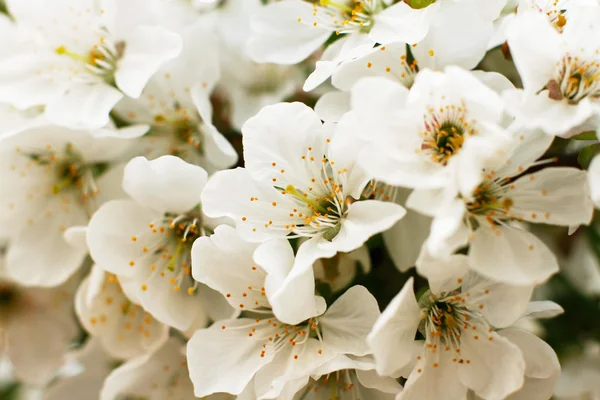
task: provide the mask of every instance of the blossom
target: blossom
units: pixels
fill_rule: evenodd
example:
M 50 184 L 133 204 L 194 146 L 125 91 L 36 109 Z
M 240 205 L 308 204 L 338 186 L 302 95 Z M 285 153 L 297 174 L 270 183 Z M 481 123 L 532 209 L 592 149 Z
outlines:
M 43 385 L 48 383 L 64 361 L 70 341 L 74 339 L 77 334 L 77 326 L 71 310 L 73 292 L 71 282 L 55 288 L 23 287 L 6 275 L 8 265 L 3 246 L 0 250 L 0 326 L 0 336 L 2 340 L 2 346 L 0 350 L 11 362 L 14 374 L 23 382 L 33 385 Z
M 200 167 L 189 164 L 174 156 L 164 156 L 151 161 L 139 156 L 130 161 L 125 169 L 123 187 L 132 199 L 116 200 L 104 204 L 94 215 L 89 223 L 87 240 L 91 256 L 101 268 L 126 280 L 135 282 L 137 299 L 142 307 L 160 321 L 183 331 L 203 326 L 207 320 L 204 297 L 199 293 L 203 290 L 191 276 L 191 260 L 190 249 L 197 238 L 210 232 L 213 226 L 205 218 L 200 208 L 200 196 L 207 179 L 207 172 Z
M 67 355 L 75 365 L 84 368 L 78 374 L 60 377 L 49 385 L 47 389 L 44 393 L 44 398 L 48 400 L 59 400 L 69 397 L 82 398 L 99 393 L 105 379 L 111 372 L 116 360 L 107 354 L 99 338 L 90 338 L 83 347 L 73 351 Z
M 104 200 L 120 196 L 118 189 L 121 171 L 116 164 L 131 145 L 130 141 L 113 137 L 96 137 L 87 131 L 76 131 L 50 125 L 46 122 L 35 127 L 27 128 L 0 139 L 0 166 L 3 177 L 0 181 L 0 231 L 11 239 L 11 246 L 8 252 L 7 273 L 22 284 L 30 285 L 55 286 L 64 282 L 78 269 L 87 252 L 84 248 L 73 248 L 62 236 L 70 226 L 86 225 L 89 217 Z
M 130 1 L 126 3 L 104 0 L 96 4 L 94 0 L 42 1 L 17 1 L 7 1 L 10 13 L 24 30 L 30 30 L 34 39 L 19 52 L 3 62 L 0 72 L 0 99 L 22 109 L 37 105 L 44 105 L 47 118 L 54 124 L 81 129 L 93 129 L 105 126 L 109 121 L 109 112 L 124 95 L 137 99 L 148 80 L 164 62 L 177 56 L 181 49 L 181 38 L 158 24 L 158 2 Z
M 149 81 L 139 98 L 123 98 L 115 107 L 113 113 L 115 117 L 130 124 L 143 124 L 149 126 L 149 133 L 141 139 L 139 145 L 147 158 L 152 159 L 167 154 L 177 156 L 190 163 L 201 166 L 209 172 L 231 167 L 237 160 L 237 154 L 231 145 L 212 124 L 212 107 L 210 103 L 209 96 L 220 76 L 219 65 L 219 57 L 216 39 L 200 22 L 182 28 L 183 47 L 178 57 L 165 63 Z
M 208 183 L 202 194 L 203 211 L 210 217 L 228 216 L 235 220 L 236 228 L 247 241 L 259 242 L 274 238 L 309 237 L 298 250 L 294 269 L 283 283 L 276 296 L 286 296 L 287 286 L 297 277 L 312 273 L 312 265 L 317 259 L 332 257 L 337 252 L 349 252 L 363 245 L 369 237 L 390 227 L 406 213 L 402 206 L 389 202 L 362 198 L 361 193 L 370 179 L 355 162 L 359 148 L 345 140 L 336 140 L 332 127 L 323 124 L 311 109 L 300 103 L 281 103 L 264 109 L 244 124 L 243 133 L 245 168 L 217 172 Z
M 523 386 L 526 367 L 524 355 L 533 351 L 540 339 L 524 331 L 496 331 L 509 326 L 525 312 L 533 286 L 511 286 L 486 280 L 472 273 L 464 275 L 464 270 L 454 269 L 454 276 L 424 294 L 419 301 L 414 297 L 412 277 L 386 309 L 375 325 L 367 340 L 375 356 L 378 373 L 397 375 L 410 371 L 404 390 L 397 399 L 433 399 L 449 396 L 456 399 L 465 398 L 469 389 L 483 399 L 504 398 Z M 425 340 L 414 340 L 418 332 Z
M 464 262 L 461 255 L 452 256 L 453 251 L 469 244 L 467 263 L 479 273 L 491 279 L 514 284 L 527 284 L 544 281 L 559 270 L 556 257 L 536 236 L 517 226 L 514 222 L 540 223 L 563 226 L 576 226 L 590 223 L 594 207 L 588 196 L 581 193 L 588 193 L 586 172 L 570 167 L 549 167 L 536 172 L 527 173 L 527 169 L 535 165 L 537 160 L 551 144 L 553 138 L 538 132 L 524 132 L 517 137 L 509 159 L 485 169 L 485 178 L 472 192 L 460 192 L 455 189 L 414 191 L 408 201 L 408 206 L 434 218 L 429 238 L 424 246 L 422 257 L 417 263 L 417 268 L 430 279 L 443 279 L 444 271 L 436 264 L 438 260 L 451 256 L 458 262 Z
M 352 109 L 338 125 L 338 130 L 352 134 L 346 140 L 357 138 L 364 143 L 359 159 L 359 164 L 376 179 L 391 184 L 411 188 L 427 188 L 444 187 L 452 176 L 456 176 L 461 187 L 474 188 L 481 180 L 481 164 L 488 159 L 495 159 L 503 154 L 502 149 L 508 141 L 509 136 L 502 126 L 504 105 L 500 96 L 471 73 L 456 67 L 447 67 L 445 72 L 420 71 L 410 92 L 404 85 L 379 77 L 365 78 L 355 85 L 352 91 Z M 367 131 L 371 134 L 367 137 L 361 133 Z
M 540 128 L 550 135 L 569 137 L 591 128 L 595 130 L 597 126 L 596 118 L 599 110 L 597 100 L 600 89 L 599 59 L 598 51 L 600 45 L 595 23 L 600 13 L 600 7 L 582 7 L 569 8 L 569 19 L 564 26 L 561 33 L 549 22 L 547 16 L 536 12 L 528 12 L 518 16 L 508 28 L 507 35 L 512 56 L 523 81 L 524 91 L 510 91 L 505 94 L 509 112 L 513 114 L 521 124 L 529 128 Z
M 235 309 L 249 313 L 241 318 L 217 321 L 209 328 L 198 330 L 189 341 L 187 352 L 191 376 L 197 397 L 218 392 L 240 394 L 248 384 L 253 384 L 257 398 L 272 398 L 278 396 L 287 382 L 308 377 L 315 369 L 340 354 L 367 355 L 365 337 L 379 313 L 375 299 L 364 287 L 355 286 L 348 290 L 327 309 L 323 298 L 314 296 L 313 291 L 305 289 L 310 285 L 296 285 L 297 289 L 288 293 L 286 299 L 276 299 L 278 303 L 271 303 L 272 295 L 293 265 L 293 252 L 287 241 L 278 238 L 264 244 L 245 242 L 236 230 L 227 226 L 219 226 L 211 237 L 198 238 L 193 250 L 193 274 L 196 279 L 221 292 Z M 228 268 L 222 268 L 224 260 L 228 260 Z M 231 349 L 225 354 L 221 349 Z
M 99 337 L 108 354 L 114 358 L 125 359 L 137 356 L 162 344 L 168 338 L 168 328 L 157 321 L 137 304 L 128 298 L 123 287 L 126 283 L 120 283 L 117 277 L 107 273 L 95 265 L 87 279 L 83 281 L 78 290 L 75 301 L 75 308 L 82 324 L 91 335 Z M 136 293 L 129 288 L 129 293 Z
M 162 399 L 170 397 L 183 400 L 195 400 L 191 382 L 189 378 L 185 355 L 181 352 L 183 344 L 177 338 L 172 338 L 159 348 L 125 363 L 110 374 L 105 381 L 99 396 L 100 400 L 114 400 L 124 398 L 135 398 Z
M 401 41 L 415 43 L 424 37 L 427 29 L 422 11 L 413 9 L 405 3 L 401 2 L 387 8 L 383 0 L 322 0 L 318 4 L 300 0 L 287 0 L 283 2 L 271 4 L 258 11 L 252 22 L 253 33 L 248 44 L 248 52 L 254 60 L 261 62 L 271 62 L 283 64 L 294 64 L 305 59 L 325 43 L 332 34 L 343 36 L 338 41 L 347 42 L 349 47 L 356 49 L 361 48 L 367 49 L 377 43 L 385 44 L 399 37 Z

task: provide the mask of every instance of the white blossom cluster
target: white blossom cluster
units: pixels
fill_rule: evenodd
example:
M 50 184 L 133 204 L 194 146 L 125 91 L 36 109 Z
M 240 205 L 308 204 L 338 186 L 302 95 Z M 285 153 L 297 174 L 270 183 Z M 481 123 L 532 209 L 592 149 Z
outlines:
M 16 383 L 22 399 L 31 387 L 40 399 L 161 400 L 207 399 L 350 400 L 495 400 L 600 399 L 600 330 L 580 344 L 584 350 L 559 357 L 543 337 L 553 338 L 552 318 L 564 316 L 552 279 L 568 280 L 582 298 L 598 299 L 600 292 L 600 234 L 595 231 L 594 206 L 600 206 L 600 149 L 595 133 L 600 129 L 600 0 L 3 0 L 0 30 L 0 343 L 9 381 Z M 597 303 L 588 321 L 600 320 Z M 503 67 L 489 67 L 494 56 Z

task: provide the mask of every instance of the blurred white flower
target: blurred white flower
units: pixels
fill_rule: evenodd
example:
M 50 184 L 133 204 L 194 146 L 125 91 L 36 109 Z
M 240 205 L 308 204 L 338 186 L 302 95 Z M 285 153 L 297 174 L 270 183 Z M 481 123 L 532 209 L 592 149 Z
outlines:
M 22 109 L 37 105 L 46 105 L 45 114 L 52 123 L 78 129 L 93 129 L 102 127 L 109 122 L 109 112 L 124 95 L 135 98 L 139 97 L 146 83 L 164 62 L 177 56 L 181 49 L 181 37 L 159 26 L 157 2 L 139 0 L 126 2 L 83 0 L 8 0 L 7 5 L 12 16 L 25 29 L 33 30 L 31 42 L 16 54 L 3 62 L 0 68 L 0 99 Z

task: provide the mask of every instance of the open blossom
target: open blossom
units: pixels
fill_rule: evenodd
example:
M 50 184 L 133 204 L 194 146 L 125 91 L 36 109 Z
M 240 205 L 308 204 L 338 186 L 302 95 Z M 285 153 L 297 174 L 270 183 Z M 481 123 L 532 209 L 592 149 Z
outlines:
M 31 30 L 32 42 L 2 64 L 0 68 L 0 99 L 23 109 L 37 105 L 46 105 L 45 114 L 51 122 L 73 128 L 90 129 L 100 128 L 109 122 L 109 112 L 124 95 L 137 98 L 148 80 L 164 62 L 175 57 L 181 49 L 181 37 L 158 25 L 157 1 L 133 1 L 123 2 L 83 0 L 21 1 L 7 1 L 10 13 L 24 30 Z
M 64 361 L 70 343 L 77 336 L 77 325 L 71 310 L 72 304 L 73 288 L 70 282 L 56 288 L 23 287 L 6 275 L 7 263 L 4 244 L 0 242 L 0 355 L 7 357 L 14 368 L 13 372 L 23 382 L 33 385 L 44 385 L 50 381 Z
M 98 337 L 109 355 L 119 359 L 126 359 L 138 356 L 162 344 L 168 338 L 168 328 L 156 320 L 137 304 L 127 297 L 127 293 L 123 288 L 127 283 L 122 282 L 114 275 L 107 273 L 98 266 L 94 266 L 89 276 L 81 284 L 76 294 L 75 305 L 76 311 L 82 324 L 91 335 Z M 129 293 L 136 293 L 130 289 Z
M 252 22 L 253 33 L 249 42 L 249 53 L 256 61 L 292 64 L 302 61 L 323 45 L 332 34 L 342 35 L 339 41 L 347 42 L 348 46 L 355 49 L 362 48 L 367 50 L 376 43 L 388 43 L 400 36 L 400 41 L 415 43 L 425 36 L 427 28 L 422 11 L 413 9 L 402 1 L 388 8 L 383 0 L 323 0 L 313 3 L 301 0 L 287 0 L 268 5 L 258 12 Z
M 474 188 L 481 180 L 481 165 L 485 160 L 498 158 L 509 136 L 502 127 L 504 106 L 500 96 L 471 73 L 456 67 L 447 67 L 445 72 L 421 71 L 409 91 L 405 86 L 380 77 L 365 78 L 354 87 L 352 93 L 352 109 L 338 125 L 338 130 L 353 133 L 346 140 L 357 137 L 364 145 L 358 162 L 375 178 L 390 184 L 412 188 L 427 188 L 444 187 L 452 176 L 456 176 L 461 187 Z M 362 132 L 369 132 L 368 138 Z
M 508 28 L 507 35 L 511 53 L 524 85 L 523 91 L 510 91 L 505 94 L 509 111 L 526 127 L 543 129 L 546 133 L 563 137 L 569 137 L 586 130 L 597 128 L 600 109 L 598 98 L 600 94 L 600 46 L 597 23 L 600 13 L 600 5 L 584 7 L 576 7 L 569 9 L 569 18 L 560 33 L 545 15 L 533 11 L 520 14 Z
M 62 236 L 69 227 L 87 224 L 89 217 L 103 201 L 121 195 L 118 190 L 121 170 L 110 164 L 120 160 L 131 144 L 128 140 L 111 137 L 96 137 L 87 131 L 75 131 L 50 125 L 45 123 L 5 137 L 0 140 L 0 165 L 2 176 L 0 180 L 0 231 L 12 239 L 8 255 L 7 273 L 19 282 L 30 285 L 55 286 L 65 281 L 78 269 L 86 254 L 85 248 L 72 248 Z
M 219 67 L 219 58 L 216 37 L 199 23 L 182 29 L 183 46 L 180 56 L 165 63 L 149 81 L 139 98 L 124 98 L 116 105 L 113 113 L 117 118 L 132 124 L 143 124 L 149 126 L 148 134 L 140 139 L 139 145 L 147 158 L 152 159 L 167 154 L 177 156 L 190 163 L 201 166 L 209 172 L 231 167 L 237 160 L 237 154 L 231 145 L 212 124 L 212 107 L 210 103 L 209 96 L 220 76 Z
M 127 280 L 135 282 L 137 295 L 141 306 L 160 321 L 183 331 L 203 326 L 208 319 L 201 288 L 191 276 L 191 258 L 190 249 L 197 238 L 212 231 L 212 226 L 200 209 L 200 196 L 207 179 L 207 172 L 200 167 L 189 164 L 174 156 L 164 156 L 152 161 L 139 156 L 130 161 L 125 170 L 123 186 L 132 199 L 111 201 L 102 206 L 91 219 L 88 230 L 87 239 L 91 256 L 101 268 Z
M 450 189 L 437 191 L 414 191 L 408 201 L 408 206 L 434 218 L 429 238 L 424 246 L 423 256 L 417 263 L 418 269 L 430 279 L 443 276 L 444 272 L 435 261 L 447 257 L 465 257 L 460 255 L 450 256 L 454 251 L 469 244 L 468 262 L 477 272 L 494 280 L 516 284 L 526 284 L 543 282 L 559 270 L 555 256 L 535 235 L 515 225 L 516 222 L 540 223 L 563 226 L 576 226 L 590 223 L 593 212 L 593 205 L 588 195 L 587 172 L 567 167 L 550 167 L 520 176 L 528 170 L 550 145 L 552 138 L 538 132 L 528 132 L 515 139 L 515 146 L 510 158 L 503 164 L 485 169 L 485 179 L 471 192 L 461 192 Z
M 293 253 L 288 241 L 277 239 L 261 245 L 244 242 L 235 229 L 221 225 L 210 238 L 200 238 L 194 246 L 194 277 L 222 293 L 234 308 L 249 313 L 241 318 L 217 321 L 210 328 L 198 330 L 188 344 L 187 354 L 196 396 L 203 396 L 217 392 L 240 394 L 248 384 L 253 385 L 257 398 L 273 398 L 279 395 L 287 383 L 301 379 L 305 381 L 319 367 L 341 354 L 360 356 L 368 354 L 365 339 L 379 313 L 375 299 L 364 287 L 356 286 L 348 290 L 325 311 L 325 301 L 308 290 L 297 290 L 287 296 L 286 303 L 271 304 L 272 294 L 293 264 Z M 228 260 L 228 268 L 222 268 L 224 260 Z
M 506 333 L 497 329 L 509 326 L 525 313 L 533 286 L 514 287 L 485 280 L 472 273 L 464 275 L 464 269 L 453 269 L 454 276 L 431 290 L 423 294 L 419 301 L 414 297 L 412 277 L 381 316 L 368 338 L 368 342 L 374 353 L 377 364 L 377 371 L 381 374 L 403 375 L 410 370 L 404 391 L 397 396 L 399 400 L 411 399 L 432 400 L 447 397 L 454 399 L 466 399 L 468 389 L 483 399 L 502 399 L 521 388 L 526 372 L 526 353 L 535 352 L 541 340 L 526 331 L 512 329 Z M 531 399 L 546 399 L 543 394 L 533 395 Z M 416 334 L 425 340 L 415 340 Z M 552 364 L 551 369 L 557 369 L 557 364 Z M 528 344 L 520 347 L 520 343 Z
M 137 399 L 159 400 L 170 398 L 181 400 L 195 400 L 183 349 L 184 344 L 176 338 L 172 338 L 159 348 L 141 356 L 126 362 L 113 371 L 106 379 L 99 396 L 100 400 Z M 210 397 L 206 400 L 225 400 L 226 398 Z
M 390 227 L 405 214 L 405 209 L 394 203 L 360 197 L 370 178 L 355 163 L 359 148 L 355 144 L 345 140 L 336 140 L 332 127 L 322 123 L 312 109 L 300 103 L 281 103 L 264 109 L 244 125 L 243 134 L 245 168 L 217 172 L 208 183 L 202 195 L 202 200 L 205 213 L 212 217 L 228 216 L 234 219 L 239 232 L 247 240 L 259 242 L 274 238 L 309 237 L 298 250 L 294 269 L 279 289 L 277 296 L 287 296 L 287 286 L 297 277 L 312 273 L 312 265 L 317 259 L 331 257 L 337 252 L 349 252 L 363 245 L 369 237 Z

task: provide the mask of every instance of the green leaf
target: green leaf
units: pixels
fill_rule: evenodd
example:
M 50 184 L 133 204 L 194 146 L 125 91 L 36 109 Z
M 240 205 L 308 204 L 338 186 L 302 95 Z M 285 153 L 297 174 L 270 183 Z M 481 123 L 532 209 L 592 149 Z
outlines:
M 598 154 L 600 154 L 600 143 L 597 143 L 583 148 L 579 153 L 577 160 L 579 164 L 582 168 L 587 169 L 589 166 L 593 158 Z
M 577 140 L 597 140 L 597 136 L 595 131 L 586 131 L 572 137 L 572 139 Z
M 434 3 L 435 3 L 436 0 L 409 0 L 409 2 L 408 2 L 411 8 L 416 9 L 421 9 L 426 7 Z

